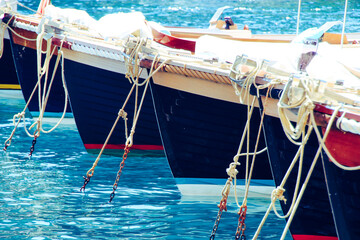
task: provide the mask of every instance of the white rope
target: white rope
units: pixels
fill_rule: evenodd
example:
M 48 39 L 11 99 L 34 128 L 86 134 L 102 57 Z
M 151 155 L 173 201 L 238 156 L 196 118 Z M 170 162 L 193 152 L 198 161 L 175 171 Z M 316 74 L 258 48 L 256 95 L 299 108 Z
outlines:
M 323 138 L 322 136 L 318 129 L 316 127 L 315 131 L 318 138 L 320 144 L 323 149 L 332 163 L 333 163 L 338 167 L 344 170 L 350 171 L 359 170 L 360 170 L 360 166 L 352 167 L 348 167 L 341 164 L 335 159 L 329 151 L 325 144 L 325 139 L 326 141 L 327 133 L 326 135 L 325 133 Z M 311 116 L 311 120 L 313 124 L 316 124 L 315 118 L 313 114 Z M 328 128 L 331 127 L 332 124 L 331 119 L 328 124 Z M 333 112 L 338 112 L 341 106 L 340 106 Z
M 54 67 L 50 81 L 48 78 L 50 61 L 55 52 L 56 48 L 51 49 L 52 46 L 51 39 L 48 40 L 46 50 L 45 52 L 42 51 L 43 39 L 45 33 L 44 29 L 45 23 L 38 26 L 41 31 L 38 35 L 36 40 L 37 54 L 37 72 L 38 80 L 34 88 L 22 113 L 18 114 L 19 120 L 23 117 L 25 131 L 29 137 L 38 137 L 42 131 L 44 133 L 49 133 L 55 130 L 59 125 L 65 117 L 68 103 L 68 93 L 65 82 L 64 71 L 64 59 L 62 49 L 63 40 L 61 41 L 61 45 L 58 51 L 58 55 Z M 65 96 L 64 106 L 62 115 L 59 120 L 51 129 L 47 130 L 43 129 L 43 120 L 47 104 L 50 94 L 51 89 L 60 60 L 62 61 L 61 73 L 63 88 L 64 88 Z M 39 117 L 37 119 L 34 123 L 30 125 L 29 129 L 27 128 L 24 116 L 25 111 L 29 104 L 36 90 L 38 90 Z M 37 127 L 33 135 L 28 131 L 30 130 L 36 126 Z M 44 52 L 46 55 L 44 61 L 42 61 L 42 55 Z M 11 143 L 12 134 L 10 138 L 7 141 Z M 42 79 L 44 79 L 44 86 L 42 86 Z M 13 131 L 17 128 L 17 123 Z
M 12 138 L 21 120 L 22 119 L 23 119 L 25 131 L 27 130 L 25 118 L 25 112 L 28 107 L 29 104 L 38 86 L 38 83 L 37 83 L 34 88 L 31 94 L 30 95 L 29 99 L 24 108 L 23 111 L 13 116 L 13 120 L 14 128 L 11 134 L 7 140 L 5 142 L 5 149 L 9 146 L 11 145 Z M 15 122 L 16 120 L 14 119 L 18 118 L 18 122 L 16 124 Z
M 280 239 L 282 240 L 285 239 L 287 233 L 292 222 L 294 216 L 307 186 L 308 182 L 309 181 L 318 159 L 322 149 L 324 145 L 324 141 L 325 141 L 330 131 L 332 124 L 333 123 L 340 108 L 339 106 L 333 113 L 329 121 L 329 123 L 325 131 L 323 140 L 319 146 L 319 147 L 316 153 L 313 161 L 300 191 L 300 192 L 293 209 L 287 222 L 282 235 Z M 312 112 L 310 116 L 311 116 L 311 120 L 312 124 L 314 127 L 315 132 L 318 133 L 317 122 L 316 124 L 315 118 L 313 112 Z
M 4 37 L 6 29 L 6 27 L 7 27 L 5 23 L 1 22 L 0 25 L 0 58 L 2 58 L 4 47 Z
M 227 170 L 228 174 L 230 178 L 234 178 L 234 186 L 235 200 L 238 206 L 241 207 L 239 203 L 236 189 L 236 185 L 237 181 L 235 171 L 233 168 L 239 165 L 238 160 L 239 156 L 246 156 L 245 177 L 245 192 L 243 201 L 242 206 L 245 206 L 247 202 L 247 197 L 249 192 L 250 186 L 256 155 L 266 151 L 267 149 L 266 147 L 258 152 L 257 149 L 261 132 L 265 110 L 262 115 L 255 147 L 254 153 L 250 153 L 249 149 L 250 139 L 250 121 L 254 107 L 254 104 L 256 99 L 254 96 L 251 104 L 250 101 L 250 88 L 253 84 L 257 89 L 257 94 L 259 98 L 259 90 L 262 89 L 268 88 L 267 95 L 270 90 L 272 85 L 276 84 L 280 81 L 278 79 L 274 79 L 268 83 L 263 85 L 256 85 L 255 81 L 260 72 L 266 73 L 267 71 L 268 61 L 264 60 L 260 63 L 259 61 L 255 61 L 255 66 L 250 72 L 246 74 L 241 72 L 242 65 L 245 65 L 244 56 L 238 59 L 238 64 L 233 64 L 230 75 L 235 78 L 239 81 L 244 77 L 246 78 L 241 82 L 241 90 L 238 89 L 238 84 L 232 81 L 232 85 L 234 89 L 237 96 L 239 96 L 239 100 L 241 104 L 246 104 L 248 108 L 247 115 L 247 120 L 239 146 L 238 152 L 234 157 L 234 161 Z M 247 138 L 246 152 L 241 154 L 241 150 L 245 139 L 245 135 Z M 252 156 L 252 163 L 249 169 L 249 157 Z M 243 99 L 243 97 L 243 90 L 245 95 Z M 266 99 L 265 104 L 266 106 Z
M 286 85 L 278 103 L 279 117 L 283 127 L 285 134 L 290 141 L 299 146 L 298 150 L 286 172 L 281 183 L 272 193 L 271 202 L 253 238 L 253 239 L 257 239 L 264 224 L 272 208 L 277 217 L 282 218 L 292 217 L 297 208 L 298 202 L 301 197 L 307 183 L 306 179 L 298 196 L 298 192 L 300 185 L 304 153 L 304 149 L 309 137 L 310 137 L 313 127 L 310 125 L 307 130 L 305 130 L 310 112 L 311 114 L 314 107 L 308 96 L 310 91 L 307 85 L 309 81 L 300 80 L 301 86 L 303 87 L 304 91 L 300 99 L 293 104 L 290 93 L 293 81 L 291 77 Z M 284 186 L 289 176 L 298 160 L 299 160 L 299 165 L 296 182 L 291 205 L 290 206 L 288 212 L 281 216 L 277 211 L 275 207 L 275 203 L 277 199 L 286 201 L 282 193 L 285 191 Z M 298 119 L 297 126 L 293 127 L 289 119 L 285 113 L 285 109 L 290 109 L 292 108 L 299 108 L 298 113 Z M 298 140 L 301 136 L 302 138 L 301 142 L 295 142 L 294 139 Z M 311 168 L 308 173 L 311 177 L 312 170 Z M 318 156 L 313 160 L 316 162 Z M 287 232 L 286 227 L 283 232 Z M 287 221 L 291 223 L 291 219 Z
M 60 124 L 65 117 L 67 111 L 68 101 L 68 92 L 65 80 L 64 71 L 64 55 L 62 49 L 63 40 L 62 42 L 61 40 L 61 45 L 59 49 L 58 50 L 58 55 L 53 72 L 53 77 L 52 75 L 51 83 L 52 83 L 57 70 L 57 69 L 59 62 L 60 57 L 61 59 L 61 75 L 63 87 L 65 95 L 64 105 L 63 112 L 61 117 L 55 125 L 49 130 L 44 130 L 42 124 L 41 127 L 41 131 L 45 133 L 49 133 L 55 130 Z M 50 85 L 46 95 L 45 107 L 44 106 L 43 110 L 45 113 L 45 108 L 46 107 L 50 92 L 51 87 Z
M 337 128 L 343 131 L 348 132 L 355 134 L 360 135 L 360 122 L 356 121 L 353 119 L 348 119 L 344 117 L 346 113 L 347 112 L 344 112 L 341 117 L 337 120 L 336 124 Z
M 1 59 L 3 54 L 4 48 L 4 42 L 5 32 L 6 30 L 9 26 L 9 24 L 14 17 L 13 15 L 8 21 L 9 22 L 5 23 L 1 21 L 0 28 L 0 59 Z M 7 9 L 3 10 L 6 12 L 10 11 L 12 10 Z
M 74 41 L 72 44 L 71 48 L 72 50 L 92 55 L 106 58 L 115 60 L 124 61 L 124 57 L 120 50 L 119 51 L 107 49 L 104 49 L 98 46 L 94 45 L 88 44 L 81 42 Z M 38 32 L 40 34 L 42 26 L 46 23 L 43 21 L 37 26 L 36 26 L 26 23 L 18 21 L 15 21 L 14 24 L 15 27 L 18 28 L 33 32 Z M 36 41 L 33 39 L 27 39 L 21 36 L 19 36 L 27 40 L 32 41 Z M 47 22 L 50 19 L 46 19 Z
M 295 97 L 290 95 L 290 91 L 293 82 L 292 79 L 289 80 L 285 87 L 278 103 L 278 109 L 279 117 L 283 127 L 284 132 L 287 137 L 290 141 L 296 145 L 301 145 L 301 142 L 296 142 L 301 136 L 304 132 L 307 124 L 310 112 L 314 109 L 314 105 L 311 100 L 309 96 L 310 96 L 310 91 L 308 87 L 307 87 L 310 83 L 309 79 L 300 78 L 302 89 L 304 90 L 302 95 L 300 99 L 295 103 L 291 103 L 291 97 Z M 297 122 L 295 127 L 293 126 L 286 113 L 285 109 L 294 109 L 299 107 L 297 115 L 298 117 Z
M 135 130 L 140 113 L 146 93 L 151 77 L 161 69 L 170 59 L 167 59 L 164 61 L 154 70 L 155 64 L 157 63 L 158 55 L 156 55 L 152 63 L 148 77 L 144 81 L 145 85 L 142 97 L 139 106 L 137 106 L 137 101 L 134 107 L 134 117 L 131 130 L 129 136 L 127 133 L 127 127 L 126 123 L 127 117 L 126 119 L 127 114 L 124 109 L 128 102 L 130 97 L 132 94 L 134 89 L 143 86 L 135 83 L 140 76 L 142 69 L 138 71 L 137 76 L 132 75 L 136 73 L 133 71 L 127 72 L 126 76 L 129 78 L 131 77 L 134 81 L 127 97 L 121 109 L 119 110 L 118 115 L 100 151 L 91 168 L 87 171 L 86 175 L 88 178 L 93 176 L 96 166 L 97 166 L 102 154 L 105 149 L 107 144 L 121 116 L 125 121 L 125 130 L 127 138 L 126 139 L 125 145 L 130 148 L 133 144 L 133 135 L 135 134 Z M 125 64 L 131 64 L 134 62 L 132 61 L 128 62 L 125 62 Z M 128 71 L 130 69 L 127 65 Z
M 26 6 L 26 5 L 19 3 L 21 2 L 13 1 L 15 2 L 20 6 L 25 8 L 35 13 L 37 13 L 37 11 L 33 9 L 31 9 L 31 8 Z

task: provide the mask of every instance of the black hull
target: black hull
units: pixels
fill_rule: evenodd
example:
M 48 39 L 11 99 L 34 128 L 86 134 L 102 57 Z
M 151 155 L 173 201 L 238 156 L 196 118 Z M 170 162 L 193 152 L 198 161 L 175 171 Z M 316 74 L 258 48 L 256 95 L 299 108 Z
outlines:
M 0 89 L 20 89 L 19 83 L 17 78 L 16 71 L 12 54 L 11 49 L 10 40 L 5 38 L 4 40 L 3 53 L 2 57 L 0 59 L 0 73 L 1 71 L 0 78 Z
M 331 162 L 327 157 L 324 157 L 323 162 L 328 190 L 335 221 L 339 239 L 346 240 L 358 239 L 360 235 L 360 204 L 359 206 L 360 198 L 360 174 L 359 170 L 351 171 L 342 170 Z M 358 159 L 360 156 L 353 156 Z
M 12 40 L 11 36 L 11 47 L 14 59 L 17 74 L 18 78 L 25 101 L 28 102 L 32 92 L 38 80 L 37 73 L 37 55 L 36 50 L 16 44 Z M 65 94 L 62 81 L 61 74 L 61 68 L 59 63 L 55 76 L 45 111 L 45 116 L 50 117 L 60 117 L 63 112 L 64 108 L 65 100 Z M 38 91 L 36 91 L 30 102 L 28 108 L 32 115 L 34 116 L 38 115 L 39 111 L 38 95 Z M 56 58 L 58 56 L 53 56 L 50 62 L 49 69 L 49 83 L 51 78 L 55 64 Z M 70 105 L 68 102 L 67 110 L 68 116 L 71 111 Z M 44 86 L 43 82 L 41 86 Z
M 310 239 L 337 239 L 336 232 L 325 182 L 324 174 L 320 160 L 318 160 L 313 172 L 290 227 L 290 232 L 294 239 L 299 239 L 303 240 Z M 298 146 L 296 146 L 288 140 L 283 131 L 280 120 L 276 118 L 265 115 L 264 124 L 265 137 L 268 148 L 272 171 L 276 185 L 280 184 L 290 164 L 298 149 Z M 312 133 L 305 148 L 301 185 L 304 180 L 318 148 L 318 141 L 314 132 Z M 287 190 L 283 193 L 287 201 L 287 205 L 281 200 L 281 206 L 284 213 L 288 212 L 293 196 L 297 174 L 297 164 L 292 173 L 289 177 L 284 187 Z
M 65 76 L 70 98 L 74 118 L 80 135 L 86 149 L 92 152 L 96 152 L 101 149 L 130 90 L 131 86 L 128 79 L 126 79 L 124 74 L 117 73 L 83 64 L 71 60 L 65 59 Z M 150 90 L 148 90 L 146 94 L 134 135 L 134 144 L 132 149 L 147 150 L 154 150 L 158 153 L 163 154 L 163 150 L 153 108 Z M 121 155 L 126 141 L 124 126 L 124 121 L 120 119 L 109 141 L 106 149 L 110 149 L 106 153 L 113 155 Z M 124 110 L 128 113 L 128 131 L 130 131 L 133 118 L 135 95 L 134 92 Z M 140 103 L 140 96 L 138 101 Z
M 165 87 L 152 83 L 151 88 L 159 127 L 167 158 L 173 174 L 176 179 L 226 179 L 228 177 L 226 170 L 231 162 L 238 149 L 244 127 L 247 119 L 247 107 L 243 105 L 219 100 Z M 261 153 L 256 158 L 255 168 L 252 179 L 272 180 L 268 158 L 266 153 Z M 253 150 L 256 139 L 260 117 L 258 114 L 254 114 L 251 124 L 251 134 L 250 149 Z M 245 165 L 245 156 L 238 159 L 242 166 L 236 167 L 239 171 L 237 178 L 242 179 L 246 176 L 244 175 Z M 265 147 L 265 143 L 263 138 L 261 138 L 258 149 L 259 150 Z M 224 180 L 220 183 L 225 184 Z

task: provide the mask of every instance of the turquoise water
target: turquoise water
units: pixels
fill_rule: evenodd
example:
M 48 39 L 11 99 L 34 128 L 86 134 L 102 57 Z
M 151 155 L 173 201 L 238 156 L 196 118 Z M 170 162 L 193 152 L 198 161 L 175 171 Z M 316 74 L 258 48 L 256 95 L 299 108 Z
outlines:
M 107 203 L 121 158 L 103 156 L 85 193 L 78 192 L 83 182 L 82 177 L 91 166 L 97 156 L 86 153 L 74 124 L 64 124 L 50 134 L 43 135 L 38 139 L 33 157 L 27 158 L 32 139 L 28 138 L 21 127 L 15 134 L 12 145 L 6 153 L 0 152 L 0 238 L 17 239 L 208 239 L 218 210 L 217 205 L 220 198 L 181 198 L 164 157 L 128 157 L 115 198 L 111 204 Z M 59 7 L 69 7 L 85 10 L 92 16 L 97 19 L 106 14 L 117 12 L 142 11 L 148 20 L 160 22 L 164 25 L 200 27 L 207 27 L 210 18 L 217 8 L 226 4 L 220 1 L 189 1 L 183 0 L 151 1 L 147 0 L 129 1 L 105 1 L 99 0 L 61 1 L 57 0 L 52 3 Z M 226 12 L 238 25 L 247 24 L 254 33 L 295 33 L 296 29 L 297 1 L 250 0 L 248 1 L 225 1 L 230 8 Z M 342 20 L 344 3 L 339 1 L 322 1 L 303 2 L 301 30 L 311 27 L 317 27 L 328 21 Z M 12 132 L 12 116 L 22 110 L 25 104 L 19 91 L 0 91 L 0 138 L 2 143 Z M 248 214 L 246 219 L 248 240 L 253 235 L 269 203 L 269 199 L 250 199 Z M 236 205 L 232 199 L 227 212 L 223 214 L 216 239 L 228 239 L 234 236 L 238 218 Z M 279 239 L 285 222 L 271 214 L 259 239 Z M 359 17 L 360 1 L 349 1 L 347 24 L 347 30 L 360 32 Z M 20 1 L 31 8 L 36 9 L 39 1 Z M 20 8 L 25 14 L 30 11 Z M 50 128 L 51 123 L 44 126 Z
M 0 239 L 131 239 L 208 239 L 218 210 L 217 204 L 221 197 L 201 198 L 181 197 L 176 187 L 165 157 L 128 157 L 116 194 L 111 204 L 108 203 L 114 180 L 119 167 L 120 158 L 103 156 L 85 193 L 78 192 L 83 183 L 83 177 L 97 156 L 86 153 L 74 124 L 63 124 L 49 135 L 41 135 L 36 144 L 33 156 L 29 160 L 28 155 L 32 140 L 25 133 L 23 129 L 18 129 L 7 152 L 0 152 Z M 12 115 L 22 110 L 25 103 L 19 91 L 3 90 L 0 94 L 0 140 L 4 142 L 12 130 Z M 229 197 L 228 212 L 223 214 L 216 239 L 226 239 L 233 238 L 236 229 L 238 217 L 237 213 L 238 209 L 233 199 Z M 246 222 L 247 226 L 246 233 L 248 237 L 253 235 L 269 203 L 269 199 L 249 199 L 249 207 Z M 285 222 L 271 214 L 269 218 L 260 239 L 279 239 Z M 50 129 L 51 122 L 44 126 Z M 28 123 L 32 120 L 27 118 Z
M 225 15 L 231 16 L 235 22 L 241 27 L 246 23 L 253 33 L 296 33 L 298 1 L 294 0 L 230 0 L 226 1 L 210 0 L 203 1 L 177 0 L 124 0 L 120 1 L 98 0 L 79 0 L 75 1 L 65 0 L 52 0 L 53 4 L 59 7 L 74 8 L 87 11 L 91 16 L 97 19 L 109 13 L 119 12 L 142 11 L 148 21 L 155 21 L 167 26 L 186 26 L 204 28 L 208 27 L 210 19 L 218 7 L 229 6 L 230 8 L 225 11 Z M 344 12 L 345 0 L 338 1 L 332 0 L 302 0 L 301 10 L 301 17 L 300 32 L 311 27 L 318 27 L 328 21 L 342 21 Z M 353 32 L 360 32 L 360 1 L 356 0 L 348 0 L 348 7 L 346 31 Z M 28 0 L 20 2 L 36 10 L 39 2 L 39 1 Z M 341 31 L 340 26 L 334 30 Z

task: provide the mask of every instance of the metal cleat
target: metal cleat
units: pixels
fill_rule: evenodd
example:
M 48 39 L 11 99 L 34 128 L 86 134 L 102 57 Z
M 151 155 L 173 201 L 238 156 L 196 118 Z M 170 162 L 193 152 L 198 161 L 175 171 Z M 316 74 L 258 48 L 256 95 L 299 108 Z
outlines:
M 240 85 L 242 85 L 243 81 L 243 79 L 248 72 L 244 70 L 244 66 L 247 64 L 248 60 L 248 56 L 244 54 L 240 56 L 237 56 L 235 60 L 230 69 L 230 73 L 229 76 L 232 81 Z

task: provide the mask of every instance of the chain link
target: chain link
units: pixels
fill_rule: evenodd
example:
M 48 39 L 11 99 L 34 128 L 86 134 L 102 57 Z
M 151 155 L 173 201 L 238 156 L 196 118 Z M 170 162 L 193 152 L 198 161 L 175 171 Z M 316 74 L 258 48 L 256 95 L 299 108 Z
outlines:
M 215 235 L 218 228 L 219 222 L 220 224 L 221 217 L 224 210 L 227 211 L 227 205 L 226 207 L 227 201 L 227 196 L 224 196 L 222 200 L 220 201 L 219 206 L 218 204 L 219 209 L 215 222 L 213 228 L 210 238 L 210 240 L 211 240 L 215 239 Z
M 241 207 L 238 214 L 239 214 L 238 225 L 235 236 L 235 240 L 242 239 L 240 240 L 245 240 L 246 238 L 245 233 L 246 227 L 245 222 L 246 216 L 247 206 L 241 206 Z
M 8 146 L 11 146 L 9 145 L 11 144 L 5 143 L 5 145 L 3 149 L 3 151 L 7 151 Z
M 123 169 L 125 165 L 125 161 L 127 158 L 128 154 L 130 150 L 130 149 L 129 145 L 126 145 L 124 149 L 124 153 L 122 158 L 122 162 L 120 163 L 120 167 L 118 173 L 117 171 L 117 176 L 113 186 L 113 190 L 111 194 L 110 195 L 109 203 L 111 203 L 111 202 L 115 196 L 115 192 L 118 186 L 118 184 L 120 177 L 122 173 L 122 169 Z
M 91 176 L 86 176 L 88 177 L 83 176 L 84 180 L 84 184 L 80 189 L 80 191 L 84 191 L 85 193 L 85 188 L 86 186 L 90 181 Z
M 31 145 L 30 150 L 29 157 L 31 157 L 33 152 L 34 152 L 35 148 L 36 141 L 37 137 L 35 133 L 34 135 L 34 138 L 32 142 L 32 147 Z

